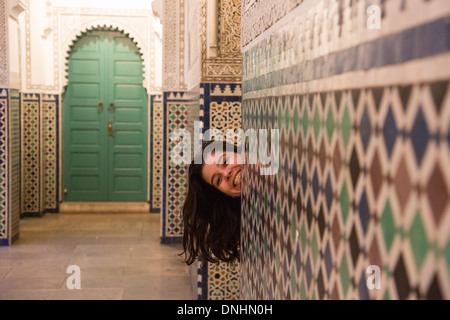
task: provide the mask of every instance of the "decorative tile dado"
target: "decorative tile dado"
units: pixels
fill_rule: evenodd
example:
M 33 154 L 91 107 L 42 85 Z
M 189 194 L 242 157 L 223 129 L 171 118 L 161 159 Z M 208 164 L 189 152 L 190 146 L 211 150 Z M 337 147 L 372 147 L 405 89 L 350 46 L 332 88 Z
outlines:
M 41 180 L 40 143 L 41 145 L 40 132 L 40 108 L 41 98 L 40 94 L 23 94 L 22 97 L 21 109 L 22 117 L 22 188 L 22 213 L 37 213 L 41 212 L 40 198 Z
M 449 43 L 441 36 L 448 33 L 447 23 L 450 7 L 447 1 L 410 1 L 376 1 L 382 12 L 382 28 L 378 32 L 365 27 L 367 1 L 310 0 L 298 1 L 263 1 L 243 2 L 243 111 L 243 130 L 277 128 L 280 132 L 280 169 L 275 176 L 260 176 L 255 165 L 245 165 L 243 179 L 243 220 L 240 292 L 242 299 L 448 299 L 450 295 L 450 170 L 448 164 L 450 157 L 450 134 Z M 367 268 L 372 265 L 380 266 L 380 290 L 369 290 L 366 284 Z
M 20 137 L 19 92 L 15 89 L 0 88 L 0 246 L 6 245 L 10 245 L 19 237 L 20 219 Z
M 234 102 L 211 102 L 210 107 L 210 123 L 212 127 L 219 130 L 226 141 L 233 144 L 238 143 L 237 137 L 231 136 L 228 135 L 229 130 L 237 130 L 241 129 L 241 101 L 236 101 Z
M 8 155 L 9 177 L 8 181 L 9 203 L 8 207 L 9 211 L 10 230 L 10 243 L 12 243 L 19 237 L 20 227 L 21 201 L 21 161 L 20 120 L 20 97 L 19 90 L 15 89 L 9 89 L 9 119 L 8 138 L 9 149 Z
M 230 263 L 226 263 L 222 262 L 217 264 L 207 262 L 203 267 L 202 265 L 203 261 L 200 257 L 197 262 L 198 273 L 197 284 L 198 300 L 239 300 L 239 287 L 240 267 L 238 262 Z
M 450 88 L 448 80 L 444 82 L 424 83 L 416 85 L 371 88 L 244 100 L 243 111 L 244 130 L 266 128 L 267 124 L 280 130 L 280 170 L 277 176 L 260 176 L 253 165 L 247 165 L 243 195 L 244 225 L 242 245 L 241 299 L 446 299 L 450 297 L 448 252 L 450 245 L 450 172 L 447 165 L 449 157 Z M 368 290 L 366 270 L 370 265 L 379 265 L 382 276 L 380 290 Z
M 240 129 L 242 116 L 241 115 L 241 84 L 229 84 L 207 83 L 203 83 L 201 86 L 201 101 L 200 108 L 202 111 L 203 119 L 203 132 L 208 129 L 214 128 L 220 130 L 224 138 L 225 137 L 227 129 Z
M 207 264 L 208 284 L 208 300 L 239 300 L 239 263 L 221 263 L 217 264 L 209 263 Z
M 187 169 L 185 165 L 174 165 L 172 162 L 172 158 L 167 159 L 168 165 L 167 188 L 164 190 L 167 194 L 167 205 L 166 228 L 167 236 L 173 237 L 182 235 L 182 207 L 184 200 L 186 190 L 187 173 Z M 183 120 L 187 119 L 187 106 L 183 103 L 167 103 L 168 133 L 168 138 L 170 138 L 172 132 L 177 129 L 183 129 L 187 127 Z M 167 143 L 168 151 L 172 150 L 176 144 L 169 140 Z
M 171 152 L 178 142 L 170 140 L 172 133 L 177 129 L 187 129 L 193 131 L 193 121 L 199 118 L 198 105 L 198 97 L 189 94 L 185 92 L 165 92 L 163 97 L 164 101 L 164 119 L 163 162 L 163 189 L 162 212 L 162 226 L 161 239 L 163 243 L 169 243 L 175 241 L 180 241 L 183 234 L 182 219 L 182 207 L 187 189 L 187 184 L 188 164 L 176 164 L 178 155 Z
M 43 210 L 48 211 L 53 211 L 57 212 L 59 206 L 58 202 L 59 179 L 58 181 L 59 163 L 59 145 L 58 141 L 59 123 L 58 117 L 59 113 L 59 95 L 48 95 L 44 94 L 42 97 L 42 118 L 41 129 L 42 133 L 41 137 L 42 170 L 41 176 L 42 178 L 42 200 Z
M 150 97 L 151 103 L 151 133 L 152 131 L 151 145 L 150 149 L 152 153 L 149 158 L 151 159 L 149 171 L 151 173 L 150 180 L 150 210 L 154 213 L 160 213 L 162 201 L 162 197 L 163 151 L 164 127 L 163 123 L 164 121 L 164 111 L 162 95 L 155 95 Z
M 30 214 L 32 215 L 41 214 L 44 212 L 57 212 L 59 205 L 59 139 L 59 95 L 24 93 L 21 98 L 21 107 L 22 163 L 22 181 L 21 185 L 22 191 L 22 213 L 26 215 Z
M 8 136 L 8 119 L 7 115 L 8 107 L 8 89 L 0 88 L 0 208 L 0 245 L 9 245 L 9 227 L 8 196 L 8 168 L 7 164 L 8 150 L 8 146 L 7 142 Z

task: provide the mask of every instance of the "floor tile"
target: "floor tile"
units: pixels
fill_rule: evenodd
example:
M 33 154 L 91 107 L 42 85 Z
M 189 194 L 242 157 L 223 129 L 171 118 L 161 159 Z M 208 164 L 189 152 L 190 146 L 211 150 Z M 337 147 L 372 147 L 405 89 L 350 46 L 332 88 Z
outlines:
M 193 299 L 189 269 L 179 255 L 182 251 L 180 244 L 163 245 L 159 242 L 160 216 L 146 213 L 131 213 L 127 214 L 111 213 L 63 213 L 61 214 L 48 214 L 41 218 L 25 218 L 21 220 L 21 230 L 20 237 L 11 247 L 0 247 L 0 299 L 5 300 L 77 300 L 81 299 L 90 300 L 156 300 Z M 67 281 L 73 274 L 67 270 L 72 264 L 80 267 L 80 290 L 68 290 Z

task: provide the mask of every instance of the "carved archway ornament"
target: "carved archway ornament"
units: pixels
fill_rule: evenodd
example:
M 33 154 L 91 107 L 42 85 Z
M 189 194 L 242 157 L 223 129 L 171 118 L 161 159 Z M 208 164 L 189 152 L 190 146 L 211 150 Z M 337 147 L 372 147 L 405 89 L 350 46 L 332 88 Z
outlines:
M 152 62 L 151 58 L 148 52 L 149 45 L 146 44 L 149 42 L 143 39 L 142 35 L 139 36 L 127 26 L 118 21 L 112 21 L 109 19 L 99 20 L 98 17 L 93 17 L 92 21 L 86 21 L 77 28 L 72 30 L 69 34 L 62 39 L 62 43 L 63 57 L 62 61 L 63 65 L 61 69 L 63 71 L 60 83 L 61 87 L 61 92 L 63 92 L 67 84 L 68 70 L 68 63 L 72 49 L 76 42 L 87 33 L 93 31 L 117 31 L 127 36 L 135 44 L 141 55 L 144 68 L 144 76 L 143 85 L 147 92 L 150 92 L 151 86 L 153 80 L 151 76 Z

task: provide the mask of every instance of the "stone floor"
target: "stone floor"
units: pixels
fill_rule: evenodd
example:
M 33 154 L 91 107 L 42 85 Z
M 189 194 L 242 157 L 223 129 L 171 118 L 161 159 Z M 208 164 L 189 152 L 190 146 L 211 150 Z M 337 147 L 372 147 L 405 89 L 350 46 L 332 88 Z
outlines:
M 154 300 L 173 300 L 178 299 L 189 300 L 193 298 L 189 273 L 189 269 L 178 255 L 181 251 L 180 245 L 160 245 L 160 215 L 144 213 L 129 213 L 125 214 L 115 213 L 64 213 L 62 214 L 48 214 L 41 218 L 26 218 L 21 220 L 20 238 L 10 247 L 0 247 L 0 300 L 53 300 L 57 299 L 66 300 L 78 299 L 95 300 L 133 300 L 137 299 Z M 67 279 L 73 275 L 66 270 L 72 265 L 79 265 L 81 289 L 68 290 Z

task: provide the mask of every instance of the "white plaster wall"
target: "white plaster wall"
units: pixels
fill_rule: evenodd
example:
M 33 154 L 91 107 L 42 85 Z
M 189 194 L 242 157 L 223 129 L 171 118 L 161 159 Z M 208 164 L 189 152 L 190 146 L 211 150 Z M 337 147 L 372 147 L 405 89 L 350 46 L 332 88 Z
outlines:
M 152 6 L 152 0 L 97 0 L 54 0 L 50 2 L 52 2 L 53 6 L 64 7 L 81 8 L 79 7 L 86 8 L 109 9 L 136 9 L 151 10 Z M 47 3 L 47 0 L 43 1 Z
M 8 87 L 16 89 L 20 89 L 20 71 L 21 73 L 20 54 L 21 50 L 20 45 L 20 19 L 23 15 L 22 13 L 27 6 L 27 1 L 23 0 L 8 0 L 5 4 L 6 8 L 5 12 L 6 16 L 5 24 L 7 24 L 7 33 L 4 41 L 6 45 L 6 52 L 8 57 L 7 70 L 3 71 L 8 75 Z
M 76 0 L 32 0 L 25 15 L 24 22 L 21 26 L 23 33 L 20 46 L 23 50 L 21 64 L 22 70 L 22 92 L 32 92 L 61 93 L 66 83 L 66 65 L 71 45 L 83 32 L 101 26 L 116 28 L 133 38 L 143 55 L 145 70 L 145 79 L 143 84 L 149 93 L 157 93 L 161 92 L 162 74 L 161 68 L 162 58 L 161 22 L 153 16 L 152 0 Z
M 46 13 L 46 0 L 34 0 L 29 2 L 29 10 L 30 14 L 28 20 L 26 19 L 25 31 L 28 35 L 29 43 L 25 43 L 21 46 L 25 49 L 26 56 L 30 57 L 30 61 L 25 61 L 25 71 L 23 74 L 26 91 L 44 90 L 48 87 L 52 87 L 56 85 L 54 77 L 51 76 L 54 68 L 53 46 L 54 40 L 54 34 L 51 32 L 46 35 L 46 30 L 50 29 L 51 22 Z
M 8 35 L 9 43 L 8 47 L 9 51 L 9 79 L 10 83 L 9 84 L 10 88 L 20 89 L 20 65 L 19 36 L 18 21 L 10 16 L 8 22 Z

